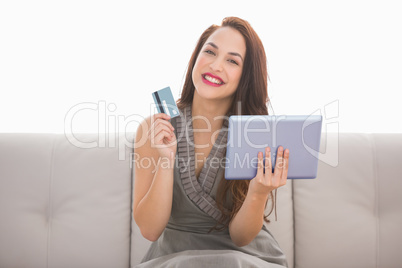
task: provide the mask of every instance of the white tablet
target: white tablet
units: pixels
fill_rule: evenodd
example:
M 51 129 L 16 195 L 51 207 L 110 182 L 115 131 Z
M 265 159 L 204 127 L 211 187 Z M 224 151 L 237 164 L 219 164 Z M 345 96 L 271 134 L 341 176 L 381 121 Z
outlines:
M 282 145 L 284 149 L 290 149 L 289 160 L 288 179 L 311 179 L 316 178 L 317 174 L 318 160 L 320 145 L 322 122 L 322 115 L 282 115 L 278 116 L 264 115 L 236 115 L 229 118 L 227 147 L 225 163 L 225 178 L 229 180 L 244 179 L 252 179 L 256 176 L 258 164 L 258 152 L 263 152 L 265 157 L 265 147 L 269 146 L 271 149 L 271 155 L 273 171 L 275 166 L 277 148 Z

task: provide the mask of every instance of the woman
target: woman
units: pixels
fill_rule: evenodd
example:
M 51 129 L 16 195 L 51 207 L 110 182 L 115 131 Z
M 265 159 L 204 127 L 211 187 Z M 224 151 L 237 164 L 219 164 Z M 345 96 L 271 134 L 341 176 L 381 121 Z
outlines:
M 286 184 L 289 154 L 288 149 L 278 148 L 275 172 L 264 172 L 263 159 L 263 152 L 258 153 L 258 169 L 256 177 L 251 180 L 230 181 L 223 179 L 224 167 L 221 160 L 225 158 L 225 147 L 227 140 L 228 116 L 236 114 L 267 115 L 267 76 L 266 57 L 262 43 L 247 21 L 237 18 L 231 17 L 224 19 L 221 26 L 211 25 L 201 36 L 190 60 L 181 97 L 177 102 L 181 115 L 172 119 L 164 114 L 157 114 L 146 119 L 138 128 L 135 143 L 136 153 L 142 158 L 149 158 L 156 166 L 148 167 L 137 166 L 135 170 L 135 185 L 133 207 L 135 220 L 145 238 L 154 242 L 139 267 L 235 267 L 278 267 L 287 265 L 286 258 L 273 237 L 262 223 L 268 218 L 263 213 L 269 198 L 277 188 Z M 265 169 L 271 171 L 270 147 L 265 149 Z

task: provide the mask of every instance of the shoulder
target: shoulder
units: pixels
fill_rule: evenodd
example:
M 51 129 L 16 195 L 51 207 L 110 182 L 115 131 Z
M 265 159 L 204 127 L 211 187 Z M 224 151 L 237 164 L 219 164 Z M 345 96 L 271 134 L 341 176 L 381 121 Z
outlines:
M 148 116 L 141 121 L 135 133 L 135 146 L 134 148 L 140 147 L 139 145 L 146 141 L 144 140 L 147 139 L 149 130 L 150 130 L 151 124 L 152 116 Z
M 158 154 L 156 150 L 156 149 L 151 146 L 150 134 L 153 118 L 153 116 L 148 116 L 141 122 L 137 128 L 135 135 L 134 148 L 135 153 L 141 158 L 146 157 L 150 157 L 154 160 L 158 158 Z

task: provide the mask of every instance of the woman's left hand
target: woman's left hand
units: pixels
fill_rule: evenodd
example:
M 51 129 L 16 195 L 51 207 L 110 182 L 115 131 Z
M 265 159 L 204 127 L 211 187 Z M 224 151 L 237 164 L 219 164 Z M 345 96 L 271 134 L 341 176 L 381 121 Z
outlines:
M 252 179 L 249 185 L 248 195 L 250 194 L 255 196 L 262 197 L 266 198 L 270 192 L 282 186 L 286 185 L 287 180 L 289 157 L 289 149 L 284 150 L 282 146 L 279 146 L 278 148 L 274 172 L 271 171 L 272 167 L 271 154 L 270 147 L 265 147 L 265 174 L 264 172 L 263 153 L 261 152 L 258 153 L 258 167 L 256 176 Z

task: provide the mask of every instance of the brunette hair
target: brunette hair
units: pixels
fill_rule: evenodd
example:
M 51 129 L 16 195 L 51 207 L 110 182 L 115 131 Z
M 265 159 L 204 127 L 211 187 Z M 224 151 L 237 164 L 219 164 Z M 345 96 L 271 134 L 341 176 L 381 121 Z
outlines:
M 226 116 L 235 115 L 268 115 L 268 110 L 267 105 L 268 101 L 267 82 L 268 78 L 266 54 L 262 42 L 254 30 L 248 22 L 242 19 L 235 17 L 228 17 L 223 19 L 221 26 L 216 25 L 212 25 L 203 32 L 199 39 L 190 59 L 186 74 L 181 97 L 177 102 L 177 106 L 182 109 L 192 104 L 195 88 L 192 79 L 192 72 L 198 56 L 207 39 L 219 28 L 224 27 L 230 27 L 238 31 L 244 37 L 246 44 L 246 53 L 242 72 L 238 87 L 233 96 L 233 100 Z M 222 213 L 222 217 L 220 221 L 213 229 L 221 230 L 228 227 L 229 223 L 234 217 L 241 207 L 247 194 L 249 184 L 249 180 L 229 180 L 221 179 L 216 198 L 217 205 Z M 269 222 L 268 217 L 273 210 L 275 201 L 271 191 L 271 197 L 273 204 L 271 209 L 268 215 L 264 215 L 264 221 Z M 227 200 L 227 196 L 231 196 L 231 200 Z M 241 110 L 237 109 L 240 102 Z M 219 223 L 223 227 L 217 228 Z

